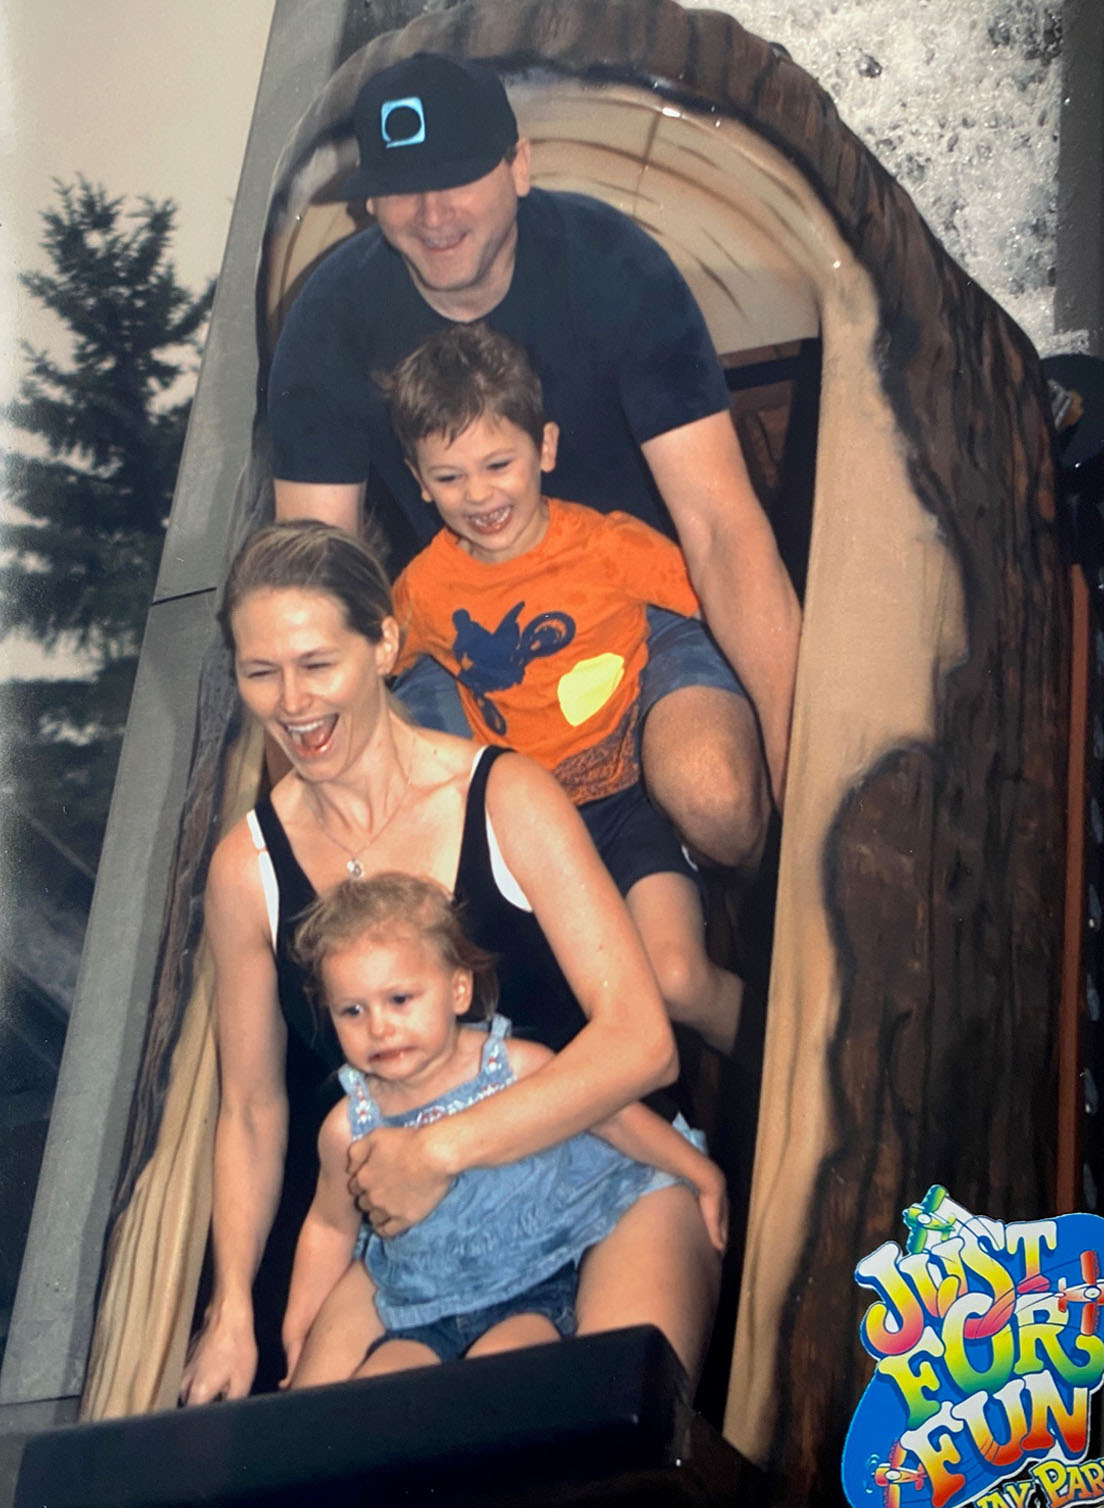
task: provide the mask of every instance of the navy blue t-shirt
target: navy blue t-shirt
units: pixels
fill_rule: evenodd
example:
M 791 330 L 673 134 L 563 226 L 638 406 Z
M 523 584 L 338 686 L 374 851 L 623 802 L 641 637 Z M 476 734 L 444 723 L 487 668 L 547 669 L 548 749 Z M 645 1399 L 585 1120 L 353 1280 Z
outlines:
M 548 493 L 607 511 L 620 508 L 673 535 L 672 525 L 639 449 L 641 442 L 728 407 L 725 381 L 701 314 L 681 275 L 658 244 L 619 211 L 586 196 L 534 190 L 519 202 L 517 260 L 510 289 L 485 321 L 525 346 L 542 380 L 546 412 L 561 430 L 557 466 L 546 481 Z M 368 481 L 368 501 L 391 544 L 390 568 L 395 574 L 440 528 L 436 511 L 422 500 L 391 430 L 385 403 L 373 380 L 448 322 L 424 302 L 400 258 L 373 226 L 341 243 L 312 275 L 290 311 L 278 344 L 269 380 L 268 409 L 275 476 L 291 481 L 342 483 Z

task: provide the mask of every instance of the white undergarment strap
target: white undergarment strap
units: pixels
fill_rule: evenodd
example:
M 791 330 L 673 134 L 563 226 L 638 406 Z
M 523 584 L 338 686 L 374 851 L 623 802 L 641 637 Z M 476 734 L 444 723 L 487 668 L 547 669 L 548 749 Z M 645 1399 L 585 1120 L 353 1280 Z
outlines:
M 258 863 L 265 900 L 273 949 L 276 950 L 279 907 L 279 889 L 274 869 L 255 810 L 250 810 L 246 818 L 251 837 L 258 854 Z
M 522 888 L 508 867 L 502 853 L 492 825 L 489 809 L 485 802 L 485 823 L 492 874 L 497 888 L 504 899 L 517 908 L 532 913 L 532 907 Z M 472 771 L 473 775 L 485 746 L 479 749 L 473 762 Z

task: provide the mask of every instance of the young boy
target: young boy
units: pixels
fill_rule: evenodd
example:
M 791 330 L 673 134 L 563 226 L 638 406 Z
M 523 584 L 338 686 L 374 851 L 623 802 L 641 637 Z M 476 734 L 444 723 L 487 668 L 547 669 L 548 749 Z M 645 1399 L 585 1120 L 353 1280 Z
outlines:
M 674 828 L 650 803 L 640 781 L 638 680 L 648 655 L 646 607 L 651 604 L 695 617 L 699 608 L 679 548 L 637 519 L 543 497 L 540 476 L 554 465 L 559 430 L 545 419 L 539 378 L 517 343 L 479 323 L 442 328 L 402 361 L 385 381 L 395 431 L 425 500 L 435 504 L 446 527 L 404 571 L 395 585 L 395 611 L 405 636 L 397 671 L 427 653 L 454 675 L 475 736 L 527 753 L 557 775 L 576 805 L 635 918 L 672 1018 L 697 1030 L 710 1045 L 726 1053 L 735 1041 L 743 983 L 707 959 L 699 889 Z

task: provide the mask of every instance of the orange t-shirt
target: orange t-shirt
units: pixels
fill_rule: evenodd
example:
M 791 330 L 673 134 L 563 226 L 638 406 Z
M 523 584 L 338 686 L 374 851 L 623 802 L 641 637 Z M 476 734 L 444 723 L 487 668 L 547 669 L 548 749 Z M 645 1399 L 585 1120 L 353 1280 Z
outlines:
M 394 586 L 395 611 L 404 635 L 397 670 L 406 669 L 420 653 L 432 656 L 458 680 L 462 702 L 477 737 L 524 752 L 555 773 L 577 804 L 625 789 L 639 778 L 636 732 L 640 674 L 647 660 L 648 604 L 693 617 L 700 608 L 679 547 L 651 527 L 622 512 L 601 513 L 582 505 L 549 499 L 549 525 L 540 544 L 512 561 L 491 564 L 470 556 L 453 533 L 443 528 L 403 572 Z

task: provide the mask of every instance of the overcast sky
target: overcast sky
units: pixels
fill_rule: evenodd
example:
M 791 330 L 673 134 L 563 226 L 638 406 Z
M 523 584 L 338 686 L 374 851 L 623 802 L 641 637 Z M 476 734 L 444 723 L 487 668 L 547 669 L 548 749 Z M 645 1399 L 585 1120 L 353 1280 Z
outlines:
M 0 402 L 13 396 L 20 369 L 18 338 L 48 342 L 51 324 L 19 290 L 16 271 L 42 263 L 39 212 L 51 203 L 53 177 L 72 182 L 78 172 L 117 195 L 172 198 L 178 206 L 175 259 L 180 279 L 194 290 L 218 272 L 275 0 L 0 0 L 0 255 Z M 3 671 L 27 670 L 9 643 L 3 646 Z
M 71 179 L 79 172 L 114 193 L 173 197 L 180 206 L 177 260 L 183 279 L 195 286 L 217 271 L 239 171 L 274 0 L 4 0 L 0 7 L 0 70 L 5 80 L 0 122 L 0 259 L 7 273 L 36 261 L 40 210 L 51 201 L 51 178 Z

